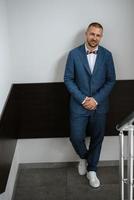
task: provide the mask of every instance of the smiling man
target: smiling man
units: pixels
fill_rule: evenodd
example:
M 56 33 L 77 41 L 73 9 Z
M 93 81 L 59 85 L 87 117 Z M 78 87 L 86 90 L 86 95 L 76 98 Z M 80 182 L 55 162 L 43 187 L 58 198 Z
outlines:
M 85 43 L 78 47 L 70 51 L 67 60 L 64 77 L 64 82 L 70 94 L 70 139 L 74 148 L 76 152 L 80 157 L 80 161 L 78 165 L 78 171 L 80 175 L 86 175 L 89 181 L 90 186 L 96 188 L 100 186 L 100 182 L 96 174 L 98 161 L 100 156 L 101 148 L 105 132 L 106 116 L 109 108 L 108 103 L 108 97 L 114 85 L 115 81 L 115 72 L 113 60 L 111 52 L 105 48 L 99 45 L 103 35 L 103 29 L 102 25 L 97 22 L 94 22 L 89 25 L 86 31 L 85 36 Z M 88 149 L 85 143 L 86 133 L 88 130 L 90 134 L 90 143 Z

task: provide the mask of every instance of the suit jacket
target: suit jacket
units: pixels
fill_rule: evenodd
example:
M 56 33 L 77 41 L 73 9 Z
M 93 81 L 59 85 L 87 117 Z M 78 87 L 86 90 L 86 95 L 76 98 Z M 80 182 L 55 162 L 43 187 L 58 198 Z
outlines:
M 108 97 L 115 83 L 115 72 L 113 60 L 111 52 L 101 46 L 98 47 L 98 51 L 93 73 L 91 73 L 87 58 L 85 47 L 85 44 L 82 45 L 70 51 L 67 60 L 64 77 L 64 82 L 68 90 L 71 95 L 70 102 L 70 109 L 72 113 L 88 115 L 92 111 L 85 109 L 82 105 L 82 103 L 86 96 L 91 97 L 93 97 L 98 103 L 96 110 L 96 111 L 100 113 L 104 113 L 108 112 L 109 105 L 108 104 Z

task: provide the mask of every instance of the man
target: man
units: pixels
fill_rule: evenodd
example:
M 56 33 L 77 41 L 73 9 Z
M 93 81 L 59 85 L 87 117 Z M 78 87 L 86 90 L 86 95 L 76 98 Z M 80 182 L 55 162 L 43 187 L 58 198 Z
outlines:
M 70 51 L 67 60 L 65 72 L 64 77 L 64 82 L 68 90 L 71 95 L 70 100 L 70 139 L 75 150 L 80 157 L 80 161 L 78 165 L 78 171 L 81 176 L 86 174 L 90 185 L 95 188 L 100 187 L 100 182 L 96 174 L 97 169 L 97 165 L 99 160 L 103 138 L 104 138 L 106 118 L 106 114 L 108 111 L 108 97 L 115 83 L 115 72 L 113 60 L 111 52 L 99 45 L 103 35 L 103 28 L 101 24 L 94 22 L 89 25 L 86 31 L 85 36 L 85 43 L 78 47 Z M 90 131 L 90 143 L 89 148 L 86 147 L 85 140 L 87 130 Z

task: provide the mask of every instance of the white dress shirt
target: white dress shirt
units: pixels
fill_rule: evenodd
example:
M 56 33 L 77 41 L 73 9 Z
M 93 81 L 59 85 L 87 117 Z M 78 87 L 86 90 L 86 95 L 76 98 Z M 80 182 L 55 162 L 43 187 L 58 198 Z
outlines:
M 87 54 L 87 58 L 88 62 L 91 72 L 92 74 L 93 72 L 93 71 L 96 59 L 97 55 L 98 54 L 96 54 L 90 53 L 92 54 Z M 89 50 L 86 45 L 85 43 L 85 48 L 86 52 L 89 51 Z M 98 46 L 93 50 L 96 51 L 98 50 Z

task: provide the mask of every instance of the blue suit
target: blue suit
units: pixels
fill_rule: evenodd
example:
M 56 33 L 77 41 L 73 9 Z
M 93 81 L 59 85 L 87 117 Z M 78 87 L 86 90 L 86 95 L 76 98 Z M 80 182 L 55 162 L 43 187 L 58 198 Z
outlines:
M 70 136 L 71 141 L 76 151 L 81 158 L 86 158 L 88 161 L 88 171 L 92 170 L 96 171 L 96 167 L 99 159 L 100 154 L 101 146 L 103 140 L 105 129 L 105 124 L 106 114 L 109 108 L 109 104 L 108 97 L 115 83 L 115 72 L 113 60 L 111 52 L 101 46 L 98 47 L 98 52 L 93 72 L 91 73 L 86 54 L 85 46 L 84 44 L 70 51 L 67 60 L 64 77 L 64 82 L 70 94 L 70 127 L 71 131 Z M 83 107 L 82 103 L 86 96 L 94 98 L 98 103 L 97 107 L 95 111 L 91 110 L 88 110 Z M 85 144 L 86 130 L 88 126 L 90 130 L 91 139 L 89 149 L 86 148 Z

